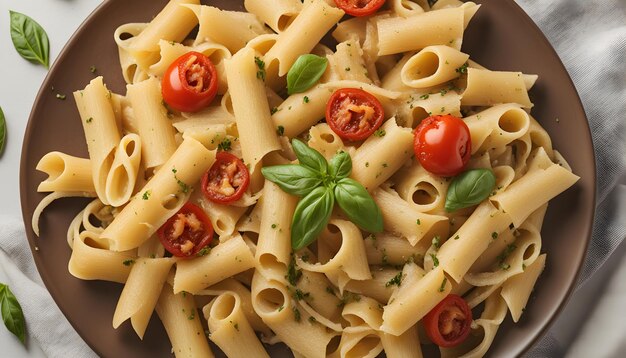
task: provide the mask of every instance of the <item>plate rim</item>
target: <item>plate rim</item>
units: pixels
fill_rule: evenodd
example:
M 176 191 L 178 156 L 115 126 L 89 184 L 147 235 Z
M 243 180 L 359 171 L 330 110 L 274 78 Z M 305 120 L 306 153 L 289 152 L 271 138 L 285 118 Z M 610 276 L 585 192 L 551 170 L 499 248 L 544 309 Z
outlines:
M 102 352 L 98 351 L 95 344 L 78 324 L 68 318 L 66 311 L 57 301 L 58 294 L 40 260 L 36 254 L 35 241 L 38 239 L 31 230 L 31 219 L 28 215 L 25 202 L 27 194 L 26 179 L 28 167 L 26 163 L 29 151 L 29 147 L 25 145 L 33 133 L 35 125 L 35 112 L 38 104 L 49 88 L 52 76 L 64 60 L 70 53 L 69 49 L 75 45 L 82 33 L 83 28 L 115 2 L 120 0 L 104 0 L 84 19 L 72 34 L 50 67 L 41 85 L 33 102 L 22 142 L 19 174 L 20 206 L 28 244 L 39 275 L 58 308 L 82 340 L 97 354 L 102 356 Z M 499 0 L 509 6 L 541 40 L 551 53 L 558 61 L 559 68 L 567 74 L 568 84 L 574 89 L 575 97 L 572 105 L 577 107 L 585 120 L 584 134 L 591 146 L 591 166 L 590 185 L 595 189 L 590 191 L 591 211 L 584 225 L 586 227 L 584 249 L 577 258 L 578 264 L 563 298 L 552 312 L 548 315 L 547 319 L 537 332 L 517 354 L 518 358 L 529 352 L 554 324 L 571 298 L 581 274 L 585 262 L 588 255 L 589 246 L 591 242 L 596 213 L 597 185 L 597 160 L 594 143 L 588 117 L 576 86 L 571 77 L 561 58 L 546 36 L 540 28 L 515 0 Z M 485 0 L 476 0 L 480 4 Z

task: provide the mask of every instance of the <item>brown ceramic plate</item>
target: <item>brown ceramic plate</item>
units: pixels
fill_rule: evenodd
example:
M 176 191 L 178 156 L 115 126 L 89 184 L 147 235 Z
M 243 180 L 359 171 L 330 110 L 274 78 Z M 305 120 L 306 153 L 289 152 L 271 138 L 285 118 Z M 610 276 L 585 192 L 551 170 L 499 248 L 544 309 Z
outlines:
M 551 202 L 543 228 L 543 251 L 548 253 L 547 266 L 537 285 L 521 321 L 515 325 L 507 318 L 488 354 L 495 357 L 519 355 L 531 347 L 562 308 L 572 289 L 583 260 L 590 237 L 594 211 L 595 187 L 595 164 L 590 132 L 581 102 L 567 73 L 557 55 L 541 32 L 513 0 L 483 0 L 481 9 L 471 23 L 465 36 L 463 49 L 475 60 L 491 69 L 520 71 L 539 75 L 539 81 L 530 93 L 535 106 L 533 113 L 550 134 L 557 149 L 567 158 L 573 169 L 581 178 L 575 186 Z M 70 95 L 73 91 L 84 87 L 94 76 L 89 70 L 92 65 L 96 66 L 98 75 L 104 75 L 109 88 L 118 93 L 125 93 L 113 32 L 119 25 L 130 22 L 148 22 L 164 5 L 167 0 L 107 0 L 84 23 L 65 47 L 42 86 L 31 113 L 24 141 L 21 162 L 21 199 L 24 222 L 30 223 L 34 208 L 44 195 L 37 193 L 36 188 L 45 175 L 35 170 L 36 163 L 47 152 L 57 150 L 83 157 L 88 155 L 78 114 Z M 127 323 L 115 331 L 111 325 L 113 314 L 122 286 L 114 283 L 81 281 L 71 276 L 67 268 L 70 252 L 65 239 L 70 220 L 85 206 L 86 200 L 68 199 L 53 203 L 45 212 L 41 221 L 41 237 L 37 239 L 27 223 L 26 230 L 31 248 L 38 246 L 39 250 L 32 252 L 43 281 L 65 315 L 84 340 L 102 357 L 171 357 L 171 346 L 157 317 L 153 317 L 143 341 L 139 340 Z M 202 2 L 231 10 L 243 10 L 242 0 L 211 0 Z M 289 356 L 287 349 L 279 347 L 272 355 Z M 61 101 L 54 97 L 56 92 L 67 94 L 69 100 Z

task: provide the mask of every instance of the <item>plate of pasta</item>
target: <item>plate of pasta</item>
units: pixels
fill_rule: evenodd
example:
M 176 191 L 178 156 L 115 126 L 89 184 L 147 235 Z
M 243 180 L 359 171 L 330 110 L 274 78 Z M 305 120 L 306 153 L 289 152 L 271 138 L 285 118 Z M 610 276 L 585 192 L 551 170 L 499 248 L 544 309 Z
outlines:
M 438 357 L 517 356 L 528 350 L 560 310 L 573 287 L 589 241 L 594 210 L 595 166 L 589 128 L 579 97 L 560 60 L 538 28 L 513 1 L 339 0 L 184 0 L 134 1 L 108 0 L 89 17 L 65 47 L 40 90 L 25 134 L 20 175 L 23 214 L 33 255 L 47 289 L 81 337 L 101 356 L 254 357 Z M 56 93 L 67 93 L 68 100 L 60 102 Z

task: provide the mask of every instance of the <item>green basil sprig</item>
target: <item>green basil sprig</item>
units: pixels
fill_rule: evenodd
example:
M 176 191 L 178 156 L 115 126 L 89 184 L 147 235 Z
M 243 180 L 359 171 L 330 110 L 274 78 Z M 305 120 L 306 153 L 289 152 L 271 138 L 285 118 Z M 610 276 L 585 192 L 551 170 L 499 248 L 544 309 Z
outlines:
M 0 283 L 0 305 L 2 318 L 4 323 L 8 330 L 16 336 L 23 343 L 25 343 L 25 321 L 21 306 L 20 305 L 16 298 L 7 285 Z
M 49 66 L 49 40 L 45 31 L 38 23 L 28 16 L 18 12 L 10 11 L 10 32 L 13 44 L 20 56 L 29 61 L 33 62 L 37 62 L 48 68 Z
M 448 189 L 445 206 L 445 210 L 449 212 L 479 204 L 491 194 L 495 186 L 496 180 L 495 176 L 491 170 L 485 169 L 473 169 L 465 172 L 454 178 Z
M 287 87 L 289 95 L 297 93 L 303 92 L 310 88 L 319 80 L 326 70 L 329 61 L 324 57 L 317 56 L 312 54 L 306 54 L 300 56 L 292 66 L 288 72 L 287 77 Z
M 5 147 L 7 133 L 7 129 L 6 120 L 2 109 L 0 106 L 0 156 L 3 152 Z
M 320 153 L 295 138 L 291 144 L 301 164 L 272 166 L 262 168 L 262 172 L 266 179 L 276 183 L 284 192 L 303 197 L 296 207 L 291 227 L 292 248 L 298 250 L 312 243 L 328 223 L 336 201 L 341 209 L 349 219 L 362 229 L 369 232 L 376 233 L 383 231 L 383 221 L 380 209 L 364 187 L 355 180 L 348 178 L 352 169 L 352 163 L 350 155 L 344 151 L 334 155 L 329 164 Z

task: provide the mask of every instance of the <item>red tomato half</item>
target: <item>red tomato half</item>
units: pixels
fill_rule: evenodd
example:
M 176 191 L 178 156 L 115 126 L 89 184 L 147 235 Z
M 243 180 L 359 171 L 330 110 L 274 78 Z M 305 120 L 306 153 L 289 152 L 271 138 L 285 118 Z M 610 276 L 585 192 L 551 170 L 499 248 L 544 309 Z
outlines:
M 326 120 L 331 129 L 342 138 L 351 141 L 357 141 L 365 139 L 377 130 L 383 122 L 384 116 L 384 111 L 380 102 L 371 94 L 360 89 L 344 88 L 336 91 L 332 94 L 327 104 L 326 111 Z
M 377 11 L 385 2 L 385 0 L 334 0 L 337 6 L 346 12 L 347 14 L 358 17 L 371 15 Z
M 471 139 L 469 129 L 463 120 L 451 115 L 438 115 L 425 118 L 415 130 L 414 147 L 415 155 L 421 164 L 427 171 L 440 176 L 449 177 L 454 176 L 462 172 L 469 160 L 471 155 Z
M 196 52 L 189 52 L 175 60 L 166 71 L 162 80 L 162 93 L 164 101 L 172 108 L 184 112 L 195 112 L 209 105 L 216 95 L 218 87 L 218 82 L 217 73 L 214 65 L 207 57 L 200 53 Z
M 203 210 L 199 207 L 191 203 L 186 203 L 176 214 L 167 220 L 165 224 L 158 229 L 157 233 L 161 242 L 167 251 L 178 257 L 188 258 L 195 255 L 212 241 L 214 231 L 211 222 Z
M 466 301 L 458 295 L 450 294 L 429 312 L 423 319 L 423 323 L 428 337 L 436 344 L 441 347 L 453 347 L 458 345 L 464 341 L 469 334 L 472 320 L 472 313 Z
M 214 202 L 221 204 L 227 204 L 240 199 L 246 190 L 249 184 L 250 178 L 248 169 L 239 158 L 227 152 L 222 152 L 217 153 L 215 162 L 202 178 L 202 189 L 206 198 Z

